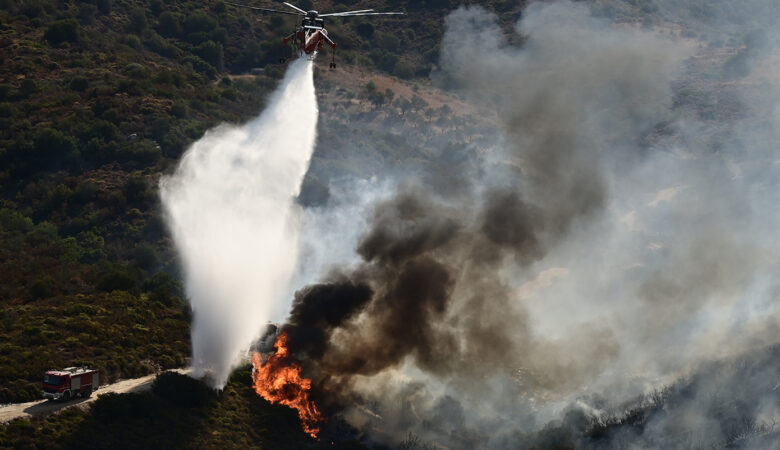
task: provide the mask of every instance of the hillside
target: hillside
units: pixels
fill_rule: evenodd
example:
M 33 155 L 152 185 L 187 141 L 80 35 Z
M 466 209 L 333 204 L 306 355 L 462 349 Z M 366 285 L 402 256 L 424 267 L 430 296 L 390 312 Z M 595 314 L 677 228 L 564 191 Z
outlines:
M 92 363 L 108 381 L 142 376 L 188 364 L 192 315 L 182 283 L 182 270 L 162 215 L 158 186 L 161 175 L 170 174 L 189 145 L 218 123 L 241 123 L 257 115 L 285 72 L 279 64 L 280 40 L 295 26 L 292 18 L 251 13 L 219 1 L 103 0 L 0 0 L 0 404 L 39 399 L 41 374 L 48 368 Z M 303 1 L 298 6 L 328 11 L 368 8 L 405 11 L 407 16 L 376 19 L 334 19 L 327 22 L 330 35 L 338 44 L 338 70 L 329 70 L 322 60 L 315 70 L 319 115 L 316 150 L 298 202 L 307 208 L 327 205 L 332 182 L 347 178 L 367 179 L 387 173 L 436 185 L 447 174 L 463 174 L 474 156 L 490 152 L 496 143 L 496 126 L 505 120 L 491 104 L 458 91 L 436 76 L 445 15 L 462 3 L 449 0 Z M 202 383 L 184 377 L 162 376 L 151 393 L 101 397 L 91 410 L 70 410 L 51 417 L 16 421 L 0 427 L 0 448 L 105 448 L 126 446 L 192 448 L 215 447 L 320 448 L 329 443 L 308 438 L 293 410 L 266 402 L 251 391 L 249 367 L 238 369 L 223 392 L 214 395 Z M 672 1 L 596 0 L 588 2 L 594 15 L 617 21 L 619 25 L 681 38 L 695 50 L 674 86 L 674 107 L 719 133 L 740 120 L 745 108 L 739 89 L 761 96 L 760 88 L 774 72 L 767 64 L 751 72 L 752 60 L 766 48 L 760 33 L 744 31 L 765 25 L 754 11 L 744 17 L 749 24 L 724 31 L 710 20 L 724 3 L 706 0 L 697 8 L 681 6 Z M 640 398 L 595 420 L 574 413 L 526 440 L 541 448 L 579 444 L 596 447 L 606 442 L 634 442 L 655 424 L 685 415 L 688 393 L 711 381 L 716 395 L 752 372 L 762 374 L 754 396 L 770 391 L 777 348 L 771 347 L 732 364 L 745 370 L 729 372 L 732 363 L 714 363 L 651 398 Z M 734 431 L 719 442 L 737 446 L 773 436 L 764 423 L 739 423 L 751 406 L 717 397 L 705 408 Z M 524 38 L 513 29 L 527 1 L 492 0 L 475 3 L 497 13 L 510 45 L 521 45 Z M 361 448 L 368 440 L 345 424 L 332 436 L 338 447 Z M 676 132 L 662 120 L 641 137 L 647 148 Z M 424 443 L 411 434 L 402 448 L 424 447 Z M 726 371 L 720 379 L 707 380 L 707 372 Z M 686 429 L 674 436 L 674 445 L 684 442 Z
M 90 363 L 101 368 L 109 380 L 143 375 L 161 368 L 182 367 L 189 352 L 189 311 L 183 296 L 179 270 L 161 215 L 156 186 L 159 175 L 170 171 L 188 144 L 217 122 L 241 122 L 261 111 L 264 96 L 275 86 L 283 70 L 277 63 L 280 36 L 293 26 L 291 19 L 249 14 L 218 1 L 202 2 L 121 1 L 67 2 L 33 0 L 22 2 L 3 1 L 0 16 L 0 277 L 0 356 L 0 403 L 37 399 L 40 374 L 47 368 Z M 408 10 L 410 17 L 369 22 L 347 19 L 330 23 L 332 37 L 339 36 L 341 71 L 317 73 L 323 117 L 317 154 L 301 201 L 320 202 L 328 179 L 348 173 L 366 173 L 400 164 L 424 167 L 432 148 L 447 140 L 464 148 L 474 137 L 476 124 L 466 118 L 457 100 L 431 90 L 427 76 L 435 60 L 443 14 L 451 4 L 440 2 L 373 2 L 370 7 Z M 383 125 L 389 121 L 418 124 L 405 139 Z M 322 2 L 317 7 L 335 10 L 366 6 L 366 2 Z M 357 155 L 345 147 L 356 144 Z M 496 3 L 504 9 L 510 2 Z

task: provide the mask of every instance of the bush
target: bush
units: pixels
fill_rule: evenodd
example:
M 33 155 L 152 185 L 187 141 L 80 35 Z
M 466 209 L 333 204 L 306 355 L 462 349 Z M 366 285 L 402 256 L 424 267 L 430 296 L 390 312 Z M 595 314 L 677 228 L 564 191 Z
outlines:
M 200 57 L 218 70 L 222 70 L 224 66 L 224 54 L 222 45 L 213 41 L 208 41 L 197 47 L 196 52 Z
M 22 14 L 31 19 L 37 18 L 45 15 L 45 8 L 44 4 L 40 1 L 34 0 L 26 0 L 22 5 L 21 10 Z
M 135 35 L 131 34 L 130 35 L 126 35 L 123 40 L 124 43 L 130 47 L 134 49 L 139 50 L 141 47 L 141 41 L 139 37 Z
M 191 66 L 193 70 L 207 76 L 208 78 L 212 78 L 216 76 L 217 70 L 211 65 L 199 57 L 193 55 L 189 55 L 182 59 L 183 64 Z
M 25 419 L 19 419 L 12 421 L 9 425 L 10 430 L 15 434 L 20 434 L 26 436 L 31 436 L 35 433 L 35 428 L 33 424 L 29 420 Z
M 362 22 L 357 25 L 356 30 L 358 35 L 366 39 L 369 39 L 373 37 L 375 29 L 371 23 L 367 22 Z
M 79 20 L 82 24 L 87 25 L 91 24 L 94 20 L 95 15 L 96 15 L 98 10 L 95 5 L 87 4 L 83 4 L 79 6 L 77 16 Z
M 130 11 L 130 17 L 129 30 L 139 34 L 146 30 L 148 24 L 144 9 L 137 8 Z
M 149 185 L 144 177 L 139 173 L 135 173 L 130 177 L 129 177 L 124 187 L 124 194 L 127 200 L 132 203 L 147 200 L 149 197 L 155 195 L 151 191 Z
M 381 48 L 392 53 L 397 53 L 400 48 L 400 39 L 393 34 L 387 33 L 383 33 L 378 36 L 378 41 L 380 48 Z
M 184 22 L 184 31 L 187 33 L 208 33 L 217 27 L 217 21 L 211 15 L 204 11 L 198 10 L 187 16 Z
M 37 157 L 43 160 L 48 160 L 58 158 L 63 158 L 68 156 L 76 151 L 76 146 L 73 138 L 65 135 L 60 131 L 50 128 L 44 128 L 36 133 L 34 139 L 34 148 Z
M 32 220 L 15 211 L 5 208 L 0 209 L 0 230 L 5 231 L 13 231 L 25 233 L 33 229 L 33 224 Z
M 413 78 L 414 74 L 414 68 L 409 62 L 403 61 L 396 64 L 395 68 L 393 72 L 395 76 L 407 80 Z
M 166 40 L 166 39 L 155 33 L 146 33 L 144 42 L 147 47 L 153 51 L 163 56 L 171 58 L 178 57 L 181 53 L 180 49 Z
M 178 406 L 188 408 L 199 407 L 207 405 L 217 399 L 216 392 L 201 381 L 175 372 L 165 372 L 157 376 L 152 386 L 152 392 L 156 395 Z
M 44 34 L 44 39 L 52 45 L 58 45 L 64 42 L 75 42 L 79 37 L 81 33 L 81 29 L 78 23 L 73 19 L 66 19 L 53 22 L 47 29 Z
M 149 270 L 154 268 L 159 265 L 159 258 L 155 249 L 151 244 L 140 244 L 135 247 L 131 253 L 131 256 L 134 266 L 140 269 Z
M 157 74 L 155 78 L 155 82 L 163 84 L 167 84 L 175 86 L 180 87 L 184 85 L 186 80 L 183 74 L 176 70 L 163 70 Z
M 159 23 L 157 28 L 159 33 L 164 36 L 173 37 L 179 36 L 182 32 L 180 15 L 167 11 L 159 15 Z
M 117 265 L 115 265 L 107 270 L 99 279 L 96 285 L 96 289 L 103 292 L 124 291 L 131 291 L 135 290 L 138 283 L 138 277 L 136 272 L 132 269 Z
M 89 85 L 89 81 L 84 77 L 77 77 L 72 79 L 69 85 L 70 89 L 74 91 L 81 92 L 85 91 Z
M 87 130 L 81 137 L 84 140 L 88 142 L 93 139 L 100 139 L 104 141 L 111 141 L 116 140 L 119 133 L 118 127 L 109 121 L 100 119 L 99 119 L 92 122 L 91 126 Z
M 146 417 L 150 412 L 156 410 L 155 406 L 148 395 L 138 394 L 124 394 L 108 393 L 99 395 L 98 399 L 93 403 L 92 412 L 97 419 L 107 421 L 111 421 L 119 419 L 134 419 Z
M 378 60 L 377 65 L 381 70 L 392 73 L 396 66 L 400 58 L 396 55 L 391 53 L 386 53 Z
M 20 92 L 24 97 L 28 97 L 38 92 L 39 88 L 36 82 L 29 78 L 25 78 L 20 85 Z
M 131 78 L 138 79 L 146 79 L 150 77 L 150 72 L 147 68 L 142 65 L 138 63 L 130 63 L 121 70 L 126 75 Z

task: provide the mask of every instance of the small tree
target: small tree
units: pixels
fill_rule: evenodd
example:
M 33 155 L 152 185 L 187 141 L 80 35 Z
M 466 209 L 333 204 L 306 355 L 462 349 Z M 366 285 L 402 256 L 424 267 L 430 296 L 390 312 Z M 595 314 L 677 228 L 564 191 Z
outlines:
M 222 70 L 224 65 L 224 53 L 222 45 L 213 41 L 207 41 L 197 47 L 197 52 L 200 57 L 218 70 Z
M 392 103 L 395 97 L 395 93 L 389 88 L 388 87 L 385 91 L 384 95 L 386 98 L 386 102 L 388 103 Z
M 412 97 L 411 101 L 411 105 L 412 109 L 416 111 L 420 111 L 427 107 L 428 107 L 428 103 L 423 98 L 416 94 Z
M 159 17 L 158 31 L 161 35 L 169 37 L 173 37 L 181 35 L 181 25 L 180 16 L 176 14 L 168 11 L 162 13 Z
M 377 89 L 376 85 L 373 81 L 369 81 L 364 87 L 364 89 L 366 93 L 369 97 L 376 93 Z

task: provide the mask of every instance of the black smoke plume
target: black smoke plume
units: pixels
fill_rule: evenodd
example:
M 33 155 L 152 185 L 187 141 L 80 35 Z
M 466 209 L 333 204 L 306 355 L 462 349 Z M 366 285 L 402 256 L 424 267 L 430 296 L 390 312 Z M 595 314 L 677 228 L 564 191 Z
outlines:
M 331 269 L 321 282 L 297 291 L 290 317 L 282 327 L 290 337 L 290 348 L 314 382 L 317 400 L 329 414 L 338 413 L 382 443 L 397 442 L 410 431 L 447 448 L 507 448 L 569 446 L 619 448 L 632 440 L 610 440 L 635 419 L 613 412 L 652 387 L 669 386 L 690 375 L 703 387 L 708 362 L 775 342 L 777 284 L 771 281 L 780 252 L 769 237 L 780 218 L 769 210 L 775 199 L 777 158 L 769 150 L 778 137 L 770 123 L 733 120 L 727 125 L 691 116 L 679 88 L 702 74 L 690 74 L 692 46 L 652 31 L 594 17 L 583 2 L 532 3 L 515 30 L 524 37 L 522 46 L 510 45 L 495 16 L 480 8 L 460 8 L 447 17 L 437 81 L 497 110 L 496 146 L 463 162 L 461 169 L 403 182 L 370 206 L 366 222 L 353 246 L 356 260 Z M 664 447 L 651 425 L 673 426 L 657 411 L 642 411 L 642 442 Z M 690 426 L 715 436 L 721 428 L 708 418 L 709 405 Z M 677 404 L 700 405 L 698 393 L 682 393 Z M 772 369 L 763 364 L 759 391 L 765 392 Z M 779 97 L 770 96 L 761 103 L 771 112 Z M 729 80 L 710 89 L 717 92 L 734 86 Z M 776 408 L 761 406 L 762 415 L 777 414 Z M 762 117 L 761 113 L 745 109 L 743 117 Z M 727 376 L 715 391 L 739 376 Z

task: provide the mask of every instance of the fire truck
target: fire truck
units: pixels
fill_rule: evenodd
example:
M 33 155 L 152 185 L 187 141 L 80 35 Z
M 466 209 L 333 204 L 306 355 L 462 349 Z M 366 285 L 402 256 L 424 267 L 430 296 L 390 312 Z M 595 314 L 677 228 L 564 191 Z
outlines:
M 61 399 L 66 401 L 79 395 L 84 398 L 90 397 L 93 391 L 99 387 L 99 371 L 88 366 L 70 367 L 60 370 L 50 370 L 45 372 L 43 382 L 43 397 L 50 400 Z

